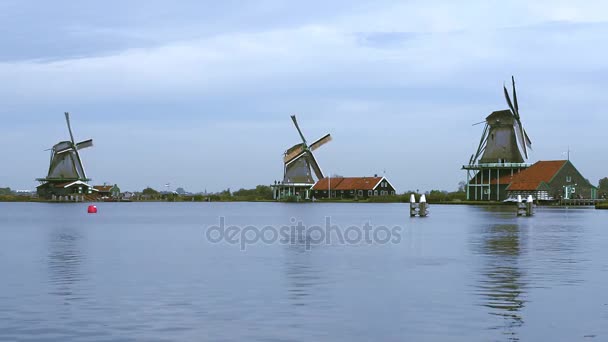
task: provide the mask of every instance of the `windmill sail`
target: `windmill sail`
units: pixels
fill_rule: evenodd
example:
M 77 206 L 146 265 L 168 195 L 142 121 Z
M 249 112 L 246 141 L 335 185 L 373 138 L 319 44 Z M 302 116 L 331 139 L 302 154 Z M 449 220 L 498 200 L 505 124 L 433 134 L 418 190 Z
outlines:
M 332 140 L 332 138 L 330 134 L 328 134 L 323 137 L 319 139 L 312 144 L 310 146 L 310 150 L 313 151 Z
M 319 179 L 323 179 L 325 177 L 324 176 L 313 154 L 311 153 L 308 154 L 308 155 L 311 166 L 318 180 Z
M 91 139 L 87 140 L 80 142 L 76 144 L 76 148 L 77 150 L 81 150 L 85 148 L 88 148 L 93 146 L 93 141 L 94 140 Z
M 516 119 L 514 123 L 515 132 L 517 137 L 517 140 L 519 145 L 523 151 L 526 160 L 528 157 L 526 146 L 523 130 L 520 124 Z

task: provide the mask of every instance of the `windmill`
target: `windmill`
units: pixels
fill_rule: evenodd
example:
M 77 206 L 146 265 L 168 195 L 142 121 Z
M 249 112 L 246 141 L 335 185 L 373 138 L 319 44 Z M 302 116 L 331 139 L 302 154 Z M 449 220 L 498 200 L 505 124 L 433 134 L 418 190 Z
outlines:
M 511 101 L 507 87 L 503 86 L 504 93 L 509 109 L 497 111 L 490 114 L 486 119 L 484 128 L 477 151 L 470 158 L 469 165 L 474 165 L 477 161 L 481 164 L 492 163 L 522 163 L 528 159 L 528 150 L 532 148 L 532 143 L 521 121 L 517 99 L 514 77 L 512 77 L 512 85 L 513 101 Z
M 485 124 L 477 150 L 470 158 L 468 165 L 464 165 L 462 169 L 467 170 L 467 200 L 494 200 L 498 201 L 506 199 L 506 189 L 513 175 L 528 167 L 525 162 L 528 158 L 528 151 L 533 145 L 522 123 L 517 98 L 514 76 L 512 78 L 512 101 L 506 86 L 503 85 L 504 95 L 509 108 L 493 112 L 483 121 L 477 124 Z
M 74 137 L 71 127 L 69 113 L 65 112 L 65 118 L 70 136 L 70 140 L 62 141 L 54 145 L 51 149 L 50 162 L 47 176 L 45 178 L 37 179 L 41 184 L 38 188 L 39 194 L 46 196 L 62 195 L 66 194 L 70 191 L 69 187 L 75 185 L 79 186 L 78 190 L 82 193 L 82 187 L 91 188 L 86 182 L 90 180 L 86 174 L 79 151 L 86 148 L 93 146 L 93 140 L 89 139 L 76 143 Z
M 327 134 L 309 145 L 308 144 L 299 126 L 295 115 L 292 115 L 291 118 L 300 136 L 302 143 L 298 143 L 287 150 L 284 154 L 284 178 L 283 183 L 315 184 L 315 182 L 312 176 L 311 168 L 317 179 L 323 179 L 324 175 L 315 158 L 313 152 L 314 151 L 331 140 L 331 135 Z
M 71 127 L 69 113 L 65 112 L 66 121 L 70 137 L 70 141 L 62 141 L 54 145 L 51 149 L 51 158 L 48 173 L 46 180 L 75 180 L 88 181 L 84 167 L 79 152 L 79 150 L 93 146 L 93 140 L 90 139 L 75 143 L 74 136 Z

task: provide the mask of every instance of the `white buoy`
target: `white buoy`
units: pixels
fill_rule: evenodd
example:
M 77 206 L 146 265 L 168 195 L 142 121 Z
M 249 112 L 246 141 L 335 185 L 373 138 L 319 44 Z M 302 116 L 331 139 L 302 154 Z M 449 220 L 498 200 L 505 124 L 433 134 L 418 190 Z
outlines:
M 414 194 L 410 194 L 410 216 L 413 217 L 417 216 L 422 217 L 426 217 L 428 214 L 428 210 L 426 201 L 426 197 L 425 194 L 421 195 L 419 203 L 416 203 L 416 199 Z
M 532 216 L 534 213 L 534 208 L 533 199 L 531 195 L 529 195 L 527 199 L 527 202 L 525 206 L 526 208 L 526 216 Z
M 415 195 L 413 194 L 411 194 L 410 199 L 410 215 L 411 217 L 415 217 L 417 214 L 418 204 L 417 206 Z
M 428 214 L 428 210 L 426 201 L 426 197 L 423 193 L 420 198 L 419 211 L 419 213 L 418 213 L 420 217 L 426 217 Z

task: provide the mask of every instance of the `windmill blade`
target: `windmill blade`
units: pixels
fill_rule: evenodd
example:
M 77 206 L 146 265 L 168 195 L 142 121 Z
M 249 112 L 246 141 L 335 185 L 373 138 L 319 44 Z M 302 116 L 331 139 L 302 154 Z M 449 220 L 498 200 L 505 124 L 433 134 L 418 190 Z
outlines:
M 314 142 L 310 145 L 310 150 L 313 151 L 332 140 L 332 138 L 330 134 L 328 134 Z
M 73 151 L 73 148 L 71 147 L 67 148 L 66 148 L 54 151 L 56 152 L 54 153 L 58 155 L 60 154 L 67 153 L 65 152 Z
M 75 165 L 73 165 L 74 169 L 76 170 L 77 174 L 80 174 L 80 170 L 82 174 L 82 178 L 87 179 L 84 167 L 76 146 L 73 134 L 71 127 L 69 113 L 65 111 L 65 116 L 73 148 L 76 158 Z M 91 143 L 92 145 L 92 140 Z
M 517 115 L 514 107 L 509 96 L 508 91 L 505 85 L 503 85 L 503 87 L 505 98 L 513 115 L 517 118 Z
M 83 180 L 84 179 L 87 179 L 86 173 L 81 159 L 79 153 L 77 149 L 75 149 L 74 152 L 76 156 L 76 161 L 78 164 L 73 166 L 76 168 L 78 174 L 80 174 L 79 170 L 80 171 L 81 171 Z
M 295 115 L 291 115 L 291 118 L 302 140 L 305 145 L 307 144 L 303 134 L 300 129 Z
M 69 114 L 68 112 L 64 112 L 69 132 L 72 144 L 75 144 L 75 142 L 71 127 Z
M 289 163 L 301 154 L 305 152 L 305 148 L 304 150 L 302 143 L 291 148 L 285 152 L 284 157 L 284 163 Z
M 93 140 L 91 139 L 87 139 L 89 140 L 82 141 L 76 144 L 76 149 L 79 150 L 86 148 L 92 147 L 93 145 Z
M 517 118 L 519 119 L 520 115 L 519 114 L 518 102 L 517 99 L 516 90 L 514 76 L 512 76 L 512 83 L 513 97 L 515 113 Z
M 309 152 L 307 153 L 308 159 L 313 170 L 318 179 L 319 180 L 324 178 L 324 176 L 313 154 Z
M 526 143 L 524 139 L 524 132 L 519 120 L 515 120 L 514 123 L 514 127 L 517 139 L 518 142 L 521 149 L 523 150 L 525 158 L 526 160 L 528 157 Z
M 304 151 L 296 151 L 296 153 L 293 153 L 287 156 L 285 156 L 284 161 L 285 165 L 291 164 L 293 162 L 305 156 L 306 152 Z
M 532 149 L 532 143 L 529 137 L 528 136 L 526 131 L 524 129 L 524 134 L 527 147 L 531 149 Z
M 477 151 L 474 156 L 473 161 L 476 161 L 483 152 L 485 150 L 485 146 L 487 142 L 488 134 L 489 130 L 489 126 L 486 122 L 486 124 L 480 140 Z

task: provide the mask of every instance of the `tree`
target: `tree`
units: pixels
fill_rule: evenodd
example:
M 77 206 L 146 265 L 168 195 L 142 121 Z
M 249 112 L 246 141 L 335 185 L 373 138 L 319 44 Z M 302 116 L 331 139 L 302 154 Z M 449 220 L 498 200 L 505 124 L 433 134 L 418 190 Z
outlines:
M 273 194 L 272 189 L 268 186 L 263 185 L 259 185 L 254 189 L 246 189 L 242 188 L 238 190 L 233 192 L 232 195 L 242 200 L 270 200 L 273 198 Z
M 156 190 L 151 188 L 152 187 L 146 187 L 142 192 L 143 195 L 148 195 L 155 196 L 159 194 L 160 193 Z
M 273 193 L 272 189 L 268 186 L 262 185 L 258 185 L 254 190 L 255 195 L 256 199 L 261 200 L 271 200 L 273 197 Z
M 608 177 L 606 177 L 601 179 L 600 178 L 599 185 L 599 189 L 604 190 L 608 190 Z
M 11 191 L 10 187 L 5 187 L 7 188 L 0 188 L 0 195 L 10 195 L 12 193 L 12 189 Z
M 458 192 L 465 192 L 466 187 L 467 183 L 464 181 L 460 181 L 458 184 Z
M 187 193 L 184 188 L 180 187 L 178 187 L 175 191 L 177 194 L 182 195 L 186 194 Z

